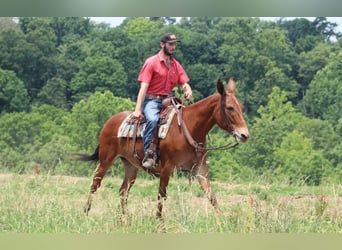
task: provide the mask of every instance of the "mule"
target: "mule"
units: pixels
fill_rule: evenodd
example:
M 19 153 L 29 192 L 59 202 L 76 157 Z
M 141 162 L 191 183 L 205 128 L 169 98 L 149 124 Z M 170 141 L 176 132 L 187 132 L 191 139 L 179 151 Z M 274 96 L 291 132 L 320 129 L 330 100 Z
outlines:
M 171 174 L 176 170 L 188 171 L 190 174 L 195 175 L 201 187 L 213 206 L 218 212 L 220 211 L 215 194 L 210 185 L 207 158 L 206 137 L 215 124 L 233 136 L 237 143 L 246 143 L 249 138 L 249 132 L 243 114 L 242 106 L 236 97 L 235 92 L 235 81 L 231 77 L 228 82 L 228 87 L 226 90 L 221 80 L 217 80 L 217 91 L 219 92 L 214 94 L 188 106 L 182 108 L 182 120 L 179 126 L 179 120 L 175 116 L 172 121 L 166 138 L 160 140 L 159 145 L 160 158 L 159 163 L 154 169 L 146 169 L 142 166 L 141 159 L 144 156 L 142 138 L 118 138 L 118 129 L 125 118 L 133 112 L 127 111 L 121 112 L 111 117 L 104 125 L 99 136 L 99 142 L 95 151 L 92 155 L 84 154 L 79 154 L 79 160 L 99 162 L 94 176 L 85 208 L 85 212 L 88 214 L 93 200 L 93 196 L 100 186 L 101 182 L 107 171 L 112 165 L 115 159 L 119 157 L 122 161 L 124 166 L 124 178 L 121 186 L 119 190 L 122 213 L 126 213 L 128 194 L 136 179 L 138 170 L 142 170 L 160 178 L 159 186 L 157 210 L 156 214 L 157 218 L 162 218 L 163 201 L 167 198 L 167 188 Z M 135 150 L 141 157 L 134 156 Z

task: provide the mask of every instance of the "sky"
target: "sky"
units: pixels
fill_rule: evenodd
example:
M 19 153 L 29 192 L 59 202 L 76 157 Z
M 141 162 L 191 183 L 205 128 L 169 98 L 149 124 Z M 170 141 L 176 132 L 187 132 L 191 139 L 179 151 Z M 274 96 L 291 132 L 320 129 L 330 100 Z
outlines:
M 92 20 L 97 23 L 101 23 L 102 22 L 110 24 L 111 27 L 114 27 L 120 25 L 125 18 L 126 17 L 90 17 L 91 19 Z M 342 17 L 327 17 L 327 20 L 334 23 L 338 24 L 336 31 L 341 32 L 342 32 Z M 274 21 L 280 18 L 278 17 L 259 17 L 263 20 L 269 20 Z M 305 17 L 311 21 L 314 20 L 315 17 Z M 294 17 L 285 18 L 288 20 L 294 19 L 292 18 Z

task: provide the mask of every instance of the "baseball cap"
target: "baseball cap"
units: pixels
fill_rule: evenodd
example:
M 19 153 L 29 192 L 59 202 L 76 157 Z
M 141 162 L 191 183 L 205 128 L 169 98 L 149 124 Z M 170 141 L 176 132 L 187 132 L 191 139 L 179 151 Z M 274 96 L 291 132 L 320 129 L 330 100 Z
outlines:
M 169 32 L 167 33 L 165 33 L 161 38 L 161 42 L 167 43 L 171 43 L 180 42 L 180 41 L 176 39 L 176 37 L 173 33 Z

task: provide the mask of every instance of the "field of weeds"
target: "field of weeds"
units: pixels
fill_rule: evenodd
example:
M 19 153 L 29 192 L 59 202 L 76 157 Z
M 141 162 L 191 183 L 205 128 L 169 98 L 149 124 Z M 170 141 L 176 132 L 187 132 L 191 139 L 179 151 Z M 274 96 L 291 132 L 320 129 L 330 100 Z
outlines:
M 137 179 L 136 184 L 132 187 L 128 203 L 128 213 L 124 215 L 120 214 L 118 209 L 119 201 L 118 190 L 121 184 L 120 178 L 108 176 L 104 179 L 102 187 L 96 193 L 92 209 L 87 217 L 83 211 L 91 182 L 91 178 L 83 178 L 63 176 L 35 175 L 0 174 L 0 232 L 31 233 L 59 233 L 63 232 L 78 233 L 157 233 L 161 232 L 172 233 L 211 233 L 215 232 L 244 233 L 342 233 L 342 186 L 330 185 L 317 187 L 299 186 L 291 186 L 279 184 L 266 185 L 258 183 L 212 183 L 217 196 L 220 207 L 223 213 L 218 215 L 210 204 L 197 183 L 193 181 L 190 186 L 188 178 L 176 176 L 171 178 L 168 190 L 168 198 L 164 205 L 164 221 L 159 221 L 155 217 L 159 179 L 145 178 Z

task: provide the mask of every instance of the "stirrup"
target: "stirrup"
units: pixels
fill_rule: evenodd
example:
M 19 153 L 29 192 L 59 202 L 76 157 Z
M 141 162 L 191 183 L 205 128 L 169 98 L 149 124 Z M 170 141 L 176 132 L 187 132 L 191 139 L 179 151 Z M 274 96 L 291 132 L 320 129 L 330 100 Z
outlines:
M 155 156 L 154 152 L 149 150 L 145 155 L 145 156 L 142 162 L 143 167 L 147 168 L 148 169 L 154 168 L 156 164 Z
M 156 168 L 155 167 L 155 160 L 152 158 L 148 158 L 144 160 L 142 164 L 143 166 L 144 167 L 148 169 Z

